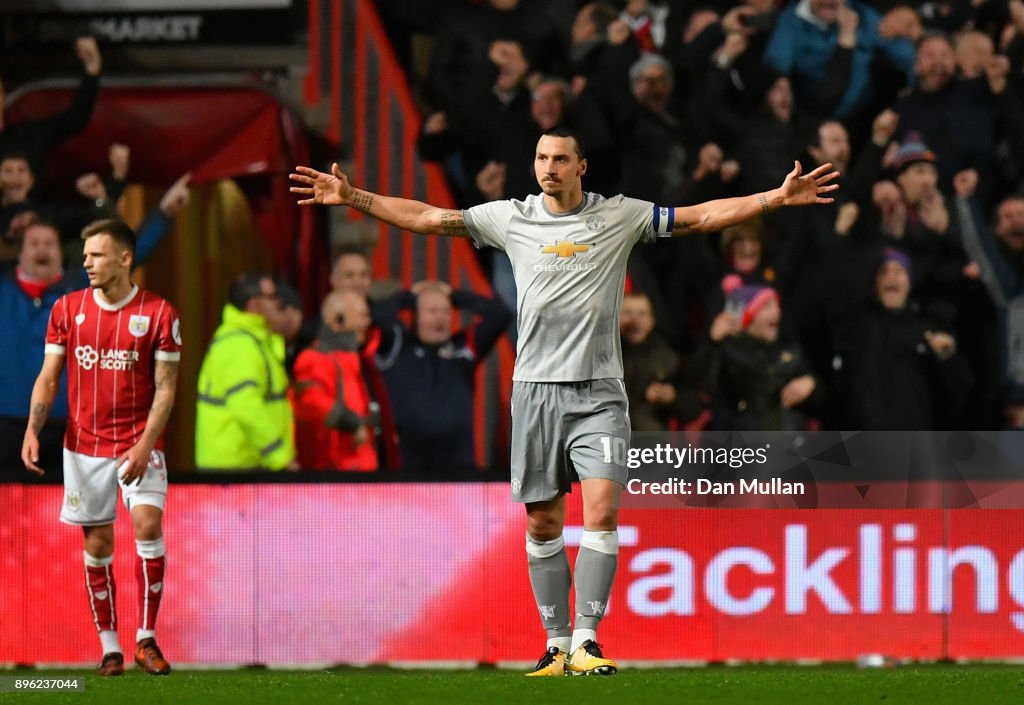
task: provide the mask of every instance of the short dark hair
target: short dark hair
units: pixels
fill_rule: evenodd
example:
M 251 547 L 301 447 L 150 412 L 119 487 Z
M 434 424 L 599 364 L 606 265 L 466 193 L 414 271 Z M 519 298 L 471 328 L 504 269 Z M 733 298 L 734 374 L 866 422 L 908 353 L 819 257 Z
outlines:
M 947 33 L 940 30 L 932 29 L 928 29 L 923 32 L 914 45 L 915 49 L 915 53 L 920 50 L 921 46 L 928 41 L 935 39 L 943 40 L 951 49 L 955 50 L 955 45 L 951 36 Z
M 30 215 L 29 220 L 21 229 L 17 234 L 17 241 L 19 248 L 24 246 L 24 234 L 31 228 L 40 227 L 52 230 L 56 234 L 58 245 L 62 245 L 61 238 L 62 237 L 60 228 L 52 221 L 41 218 L 35 212 L 29 211 Z
M 577 157 L 581 160 L 586 159 L 586 153 L 585 146 L 582 139 L 578 133 L 568 127 L 562 126 L 557 126 L 549 130 L 543 132 L 541 136 L 547 136 L 559 138 L 570 138 L 574 140 L 576 147 L 576 151 Z
M 29 222 L 24 226 L 24 230 L 26 230 L 30 227 L 45 227 L 54 230 L 58 235 L 59 239 L 61 235 L 61 229 L 56 225 L 54 221 L 42 217 L 33 211 L 29 211 L 30 215 Z
M 332 268 L 337 265 L 338 261 L 345 256 L 357 256 L 361 257 L 369 263 L 371 258 L 365 248 L 354 245 L 344 245 L 335 249 L 332 254 L 331 261 Z
M 116 219 L 105 219 L 94 221 L 83 228 L 80 236 L 84 241 L 99 234 L 107 234 L 118 244 L 131 252 L 134 258 L 136 246 L 136 235 L 133 229 L 123 221 Z
M 274 281 L 279 298 L 285 308 L 293 308 L 300 311 L 304 310 L 304 302 L 298 291 L 282 276 L 274 277 Z
M 34 171 L 32 161 L 29 153 L 16 147 L 13 147 L 0 153 L 0 162 L 11 160 L 22 160 L 28 163 L 30 170 Z
M 623 299 L 642 299 L 647 301 L 653 308 L 653 304 L 649 295 L 640 289 L 636 288 L 624 293 Z
M 1024 193 L 1011 193 L 998 201 L 992 211 L 992 218 L 993 224 L 999 218 L 999 214 L 1005 204 L 1015 201 L 1024 202 Z
M 229 303 L 239 310 L 244 310 L 250 300 L 263 295 L 262 282 L 267 279 L 273 279 L 270 275 L 262 272 L 250 271 L 237 276 L 230 285 L 228 299 Z
M 840 120 L 831 117 L 827 118 L 815 117 L 817 118 L 806 118 L 799 121 L 797 127 L 798 132 L 802 133 L 803 139 L 803 145 L 821 148 L 821 128 L 830 123 L 835 123 L 846 129 L 845 125 Z

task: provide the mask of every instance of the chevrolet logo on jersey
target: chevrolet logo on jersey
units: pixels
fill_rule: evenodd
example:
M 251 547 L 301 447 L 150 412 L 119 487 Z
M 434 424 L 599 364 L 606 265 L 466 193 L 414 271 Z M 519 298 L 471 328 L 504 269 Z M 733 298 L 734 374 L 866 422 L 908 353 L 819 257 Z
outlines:
M 532 269 L 536 272 L 587 272 L 596 269 L 598 265 L 591 261 L 586 261 L 587 257 L 581 260 L 576 259 L 577 254 L 586 253 L 596 246 L 592 243 L 577 243 L 573 241 L 558 241 L 553 245 L 541 246 L 541 253 L 556 255 L 556 261 L 546 260 L 547 264 L 534 264 Z
M 556 241 L 555 245 L 542 246 L 541 252 L 545 254 L 554 254 L 559 258 L 574 258 L 576 254 L 588 252 L 594 245 L 585 243 L 578 244 L 573 241 Z

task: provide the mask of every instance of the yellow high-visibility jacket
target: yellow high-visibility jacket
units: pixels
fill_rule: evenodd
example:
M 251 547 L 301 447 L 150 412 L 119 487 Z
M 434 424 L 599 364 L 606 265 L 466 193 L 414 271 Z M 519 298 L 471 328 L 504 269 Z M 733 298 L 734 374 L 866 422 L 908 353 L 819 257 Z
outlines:
M 284 340 L 270 331 L 263 316 L 242 311 L 229 304 L 224 307 L 222 322 L 214 334 L 199 373 L 195 444 L 197 469 L 204 470 L 283 469 L 295 459 L 294 420 L 288 396 L 289 381 L 284 363 Z

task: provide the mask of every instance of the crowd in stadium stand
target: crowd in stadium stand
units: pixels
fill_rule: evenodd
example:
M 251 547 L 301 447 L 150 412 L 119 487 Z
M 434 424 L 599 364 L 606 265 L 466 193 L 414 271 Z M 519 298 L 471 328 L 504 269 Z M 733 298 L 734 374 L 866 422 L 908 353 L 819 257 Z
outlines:
M 51 197 L 45 188 L 36 188 L 49 154 L 59 145 L 85 128 L 91 117 L 99 89 L 103 58 L 94 39 L 84 36 L 74 46 L 83 71 L 71 103 L 63 110 L 39 119 L 7 126 L 0 112 L 0 328 L 0 390 L 0 466 L 6 474 L 21 467 L 21 441 L 27 423 L 32 386 L 41 366 L 48 320 L 53 303 L 65 293 L 89 286 L 81 263 L 82 241 L 74 236 L 91 221 L 117 216 L 117 204 L 126 186 L 130 160 L 130 148 L 117 143 L 109 145 L 109 172 L 105 178 L 92 171 L 73 178 L 78 198 L 69 201 Z M 174 217 L 188 201 L 188 173 L 176 181 L 139 225 L 135 263 L 144 263 L 171 228 Z M 41 439 L 43 448 L 42 467 L 60 473 L 62 437 L 68 413 L 64 377 Z M 0 81 L 0 101 L 6 94 Z
M 697 421 L 715 428 L 985 429 L 1024 426 L 1024 328 L 1015 313 L 1024 272 L 1024 72 L 1024 2 L 910 2 L 833 0 L 676 2 L 647 0 L 548 3 L 525 0 L 475 2 L 438 1 L 432 13 L 414 14 L 408 1 L 385 4 L 386 17 L 413 76 L 423 74 L 419 94 L 427 112 L 418 146 L 422 157 L 442 163 L 462 206 L 532 193 L 531 146 L 543 129 L 565 124 L 582 135 L 590 163 L 583 187 L 604 194 L 623 193 L 670 207 L 773 188 L 799 157 L 806 168 L 828 161 L 844 174 L 835 205 L 781 211 L 710 238 L 695 236 L 635 249 L 630 264 L 631 313 L 622 321 L 632 413 L 639 428 L 669 428 Z M 496 252 L 490 262 L 497 291 L 511 302 L 505 258 Z M 419 69 L 403 38 L 433 39 L 429 63 Z
M 397 0 L 379 4 L 424 109 L 419 155 L 441 163 L 461 207 L 537 192 L 532 166 L 535 142 L 542 131 L 567 125 L 583 138 L 589 163 L 583 187 L 607 195 L 620 193 L 672 207 L 776 187 L 798 157 L 806 169 L 830 161 L 844 175 L 834 205 L 780 211 L 709 237 L 694 235 L 634 249 L 621 324 L 627 390 L 635 431 L 695 426 L 723 429 L 991 429 L 1024 427 L 1024 12 L 1023 0 L 950 0 L 908 4 L 882 0 L 729 1 Z M 209 348 L 199 389 L 196 466 L 368 470 L 405 466 L 433 476 L 474 467 L 472 390 L 477 366 L 510 324 L 516 296 L 508 259 L 496 251 L 480 253 L 502 305 L 436 281 L 374 296 L 367 252 L 350 248 L 334 254 L 330 293 L 320 302 L 303 302 L 287 283 L 257 272 L 235 282 L 219 335 L 243 329 L 266 344 L 216 360 L 217 345 Z M 68 109 L 42 120 L 0 127 L 0 327 L 22 332 L 0 337 L 0 467 L 17 465 L 33 379 L 40 366 L 49 305 L 64 292 L 81 286 L 76 234 L 89 220 L 113 214 L 126 182 L 130 152 L 120 144 L 109 145 L 109 171 L 79 176 L 76 202 L 51 201 L 38 179 L 49 152 L 89 124 L 103 64 L 94 39 L 76 43 L 83 75 Z M 189 196 L 185 174 L 141 225 L 137 262 L 145 261 Z M 266 364 L 279 377 L 244 405 L 244 424 L 221 401 L 248 376 L 243 361 L 256 373 Z M 44 465 L 58 466 L 63 407 L 57 404 L 46 433 Z M 261 394 L 273 423 L 247 438 Z M 477 314 L 467 330 L 451 329 L 452 308 Z M 321 317 L 303 321 L 304 303 L 321 307 Z

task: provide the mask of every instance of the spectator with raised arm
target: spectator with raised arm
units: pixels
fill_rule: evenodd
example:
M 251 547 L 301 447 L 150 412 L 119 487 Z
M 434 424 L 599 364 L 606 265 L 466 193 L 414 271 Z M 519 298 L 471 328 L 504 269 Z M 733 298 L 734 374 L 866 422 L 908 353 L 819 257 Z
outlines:
M 474 413 L 475 373 L 512 318 L 512 313 L 499 301 L 464 290 L 453 290 L 445 282 L 423 281 L 374 308 L 374 317 L 383 334 L 377 360 L 387 382 L 397 423 L 404 469 L 427 476 L 448 477 L 476 468 L 474 445 Z M 472 314 L 475 320 L 466 328 L 454 332 L 452 326 L 453 308 Z M 399 310 L 412 310 L 413 326 L 405 326 L 398 319 Z
M 0 401 L 0 473 L 18 471 L 21 467 L 17 428 L 24 428 L 29 415 L 29 404 L 35 372 L 42 364 L 45 339 L 50 311 L 55 301 L 65 294 L 88 286 L 88 280 L 80 264 L 65 270 L 60 233 L 54 224 L 36 219 L 26 226 L 20 240 L 19 259 L 14 267 L 0 271 L 0 317 L 6 330 L 18 331 L 18 335 L 0 335 Z M 159 206 L 150 212 L 139 227 L 133 264 L 141 265 L 150 257 L 155 248 L 171 229 L 172 219 L 188 201 L 187 173 L 166 192 Z M 41 462 L 46 470 L 57 473 L 61 471 L 61 441 L 67 416 L 66 373 L 61 373 L 60 388 L 40 436 Z
M 986 199 L 991 190 L 989 173 L 995 154 L 995 116 L 993 110 L 992 88 L 987 77 L 964 78 L 958 77 L 954 48 L 949 37 L 939 32 L 926 32 L 919 42 L 914 66 L 915 82 L 912 90 L 899 98 L 894 107 L 900 118 L 895 139 L 906 143 L 908 133 L 915 133 L 935 152 L 938 171 L 938 188 L 949 198 L 953 192 L 952 178 L 959 171 L 970 168 L 978 170 L 981 177 L 979 197 Z
M 633 101 L 631 110 L 625 122 L 619 126 L 622 174 L 619 189 L 626 195 L 653 199 L 658 202 L 670 202 L 678 198 L 684 185 L 683 175 L 687 152 L 683 137 L 683 126 L 673 108 L 674 77 L 671 64 L 658 54 L 645 54 L 630 66 L 629 75 Z
M 765 62 L 775 70 L 790 77 L 793 82 L 796 101 L 801 110 L 823 117 L 853 118 L 866 106 L 871 96 L 871 63 L 879 57 L 886 59 L 909 79 L 914 60 L 913 35 L 907 35 L 884 38 L 879 33 L 880 14 L 868 5 L 855 0 L 794 0 L 780 15 L 765 52 Z
M 530 188 L 528 160 L 523 156 L 527 145 L 535 141 L 537 130 L 531 119 L 531 92 L 527 82 L 531 69 L 522 46 L 515 41 L 497 40 L 490 44 L 486 59 L 495 71 L 493 83 L 485 86 L 470 87 L 463 93 L 449 100 L 445 111 L 428 116 L 417 146 L 424 159 L 446 162 L 461 201 L 468 203 L 479 203 L 496 194 L 500 197 L 524 197 Z M 490 181 L 495 191 L 490 194 L 476 181 L 480 171 L 493 163 L 503 168 L 501 181 Z
M 58 202 L 39 193 L 37 175 L 27 153 L 14 151 L 0 157 L 0 187 L 2 194 L 0 205 L 0 237 L 8 247 L 16 240 L 18 227 L 11 228 L 12 223 L 17 224 L 19 215 L 30 211 L 55 224 L 63 234 L 78 233 L 86 225 L 95 220 L 116 217 L 118 201 L 127 185 L 127 172 L 130 152 L 127 146 L 113 143 L 108 152 L 111 167 L 110 176 L 105 180 L 93 171 L 77 177 L 74 188 L 83 199 L 70 202 Z M 67 261 L 76 263 L 81 259 L 82 243 L 76 238 L 68 238 L 63 244 Z
M 731 145 L 742 132 L 742 117 L 756 110 L 762 101 L 764 92 L 776 76 L 776 72 L 763 64 L 762 57 L 778 14 L 773 0 L 747 0 L 727 11 L 720 21 L 713 21 L 704 26 L 700 16 L 708 17 L 707 10 L 695 12 L 685 33 L 682 51 L 673 62 L 681 88 L 692 94 L 688 114 L 702 141 L 706 140 Z
M 837 398 L 842 401 L 841 428 L 864 430 L 936 430 L 961 428 L 965 422 L 963 414 L 972 378 L 970 370 L 958 352 L 955 338 L 946 330 L 928 320 L 910 299 L 913 266 L 909 257 L 899 250 L 888 248 L 882 253 L 874 279 L 873 296 L 837 326 L 836 335 L 838 381 Z
M 814 409 L 821 396 L 818 383 L 806 363 L 798 347 L 781 343 L 778 336 L 782 313 L 777 292 L 769 286 L 740 285 L 731 279 L 722 286 L 726 291 L 725 309 L 712 321 L 708 340 L 692 362 L 692 374 L 712 399 L 712 428 L 731 431 L 802 430 L 805 426 L 808 413 Z
M 957 192 L 956 207 L 961 223 L 962 240 L 967 254 L 979 268 L 979 275 L 999 313 L 1000 341 L 999 347 L 1002 372 L 1004 424 L 1012 428 L 1024 428 L 1024 305 L 1024 197 L 1012 196 L 1005 199 L 998 206 L 994 230 L 990 230 L 974 196 L 978 178 L 975 172 L 968 170 L 957 175 L 953 181 Z
M 89 200 L 98 213 L 113 215 L 117 210 L 117 205 L 127 185 L 127 177 L 130 160 L 130 148 L 126 145 L 114 143 L 108 150 L 108 160 L 110 164 L 110 173 L 108 179 L 103 179 L 97 172 L 88 172 L 77 179 L 75 184 L 76 190 L 80 195 Z
M 537 0 L 486 0 L 480 3 L 463 3 L 441 18 L 431 57 L 428 79 L 428 101 L 435 110 L 449 110 L 470 95 L 479 95 L 488 90 L 494 82 L 496 68 L 487 61 L 495 42 L 510 42 L 518 45 L 528 65 L 544 73 L 561 75 L 566 69 L 565 47 L 559 36 L 555 23 L 548 17 L 544 2 Z
M 34 171 L 39 174 L 47 156 L 56 147 L 85 128 L 91 118 L 99 89 L 99 83 L 102 67 L 102 58 L 94 37 L 87 36 L 76 39 L 75 50 L 82 65 L 83 73 L 70 105 L 63 110 L 48 116 L 11 125 L 6 124 L 2 109 L 0 109 L 0 155 L 15 150 L 26 154 Z M 0 106 L 4 105 L 5 93 L 3 83 L 0 76 Z

